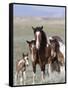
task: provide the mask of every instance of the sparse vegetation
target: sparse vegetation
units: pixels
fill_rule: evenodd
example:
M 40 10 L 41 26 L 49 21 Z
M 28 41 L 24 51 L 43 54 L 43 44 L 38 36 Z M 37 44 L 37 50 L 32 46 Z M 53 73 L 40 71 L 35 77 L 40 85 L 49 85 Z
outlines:
M 13 31 L 14 35 L 13 41 L 14 43 L 13 48 L 14 52 L 13 54 L 14 60 L 13 58 L 14 64 L 14 85 L 16 85 L 15 76 L 16 70 L 16 66 L 15 68 L 16 64 L 16 60 L 18 60 L 21 56 L 22 52 L 29 52 L 28 46 L 27 45 L 26 40 L 32 40 L 34 37 L 32 29 L 32 26 L 39 26 L 43 25 L 44 31 L 45 31 L 47 36 L 57 35 L 61 37 L 65 43 L 65 21 L 64 19 L 56 18 L 48 19 L 50 18 L 35 17 L 14 17 L 14 27 Z M 44 82 L 45 84 L 50 83 L 59 83 L 63 82 L 61 83 L 65 82 L 65 70 L 63 70 L 63 72 L 59 74 L 58 73 L 54 73 L 50 76 L 52 77 L 48 77 L 46 74 L 45 82 Z M 29 67 L 28 67 L 26 72 L 27 76 L 26 84 L 28 85 L 32 84 L 32 64 L 30 59 L 29 62 L 30 60 L 29 64 L 30 63 Z M 40 83 L 39 84 L 41 83 L 40 77 L 41 73 L 40 75 L 40 69 L 38 65 L 37 66 L 37 76 L 36 83 Z

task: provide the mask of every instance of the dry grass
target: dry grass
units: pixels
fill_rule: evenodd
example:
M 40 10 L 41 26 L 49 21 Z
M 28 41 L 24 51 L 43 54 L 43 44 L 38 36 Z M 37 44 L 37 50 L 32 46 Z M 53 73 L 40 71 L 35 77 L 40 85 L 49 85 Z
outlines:
M 60 36 L 65 42 L 65 23 L 64 19 L 51 19 L 39 17 L 14 17 L 14 40 L 13 38 L 14 42 L 14 48 L 13 46 L 14 53 L 13 58 L 14 56 L 14 61 L 13 59 L 14 65 L 14 78 L 15 76 L 16 70 L 15 65 L 16 67 L 16 60 L 20 58 L 21 58 L 22 52 L 29 52 L 28 46 L 27 45 L 26 40 L 30 40 L 34 38 L 33 32 L 32 30 L 32 26 L 39 26 L 43 25 L 44 29 L 42 29 L 46 32 L 47 36 L 57 35 Z M 51 77 L 48 77 L 46 74 L 46 78 L 44 83 L 46 84 L 49 83 L 61 83 L 65 82 L 65 75 L 64 71 L 66 70 L 63 70 L 63 72 L 59 74 L 57 73 L 55 73 L 51 74 Z M 30 64 L 28 68 L 27 69 L 27 73 L 26 71 L 27 75 L 27 79 L 26 83 L 27 85 L 32 84 L 32 68 L 31 61 L 29 58 L 29 62 Z M 41 82 L 40 77 L 40 69 L 38 65 L 37 68 L 37 76 L 36 83 L 39 83 L 40 80 Z M 14 81 L 14 85 L 16 85 L 16 81 Z

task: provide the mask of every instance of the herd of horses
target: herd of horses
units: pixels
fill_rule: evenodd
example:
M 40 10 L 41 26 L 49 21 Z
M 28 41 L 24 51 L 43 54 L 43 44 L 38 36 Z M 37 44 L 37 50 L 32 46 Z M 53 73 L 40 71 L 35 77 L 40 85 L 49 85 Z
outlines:
M 39 27 L 32 27 L 34 34 L 34 39 L 29 41 L 29 40 L 26 41 L 28 45 L 30 53 L 32 63 L 33 73 L 33 84 L 35 84 L 36 69 L 36 65 L 39 64 L 41 71 L 41 80 L 43 83 L 45 79 L 46 81 L 45 74 L 45 69 L 47 64 L 48 76 L 50 75 L 50 71 L 53 72 L 55 71 L 59 73 L 61 72 L 61 67 L 63 67 L 65 62 L 64 60 L 65 56 L 63 55 L 66 54 L 62 52 L 60 48 L 62 47 L 60 46 L 62 43 L 64 49 L 64 47 L 63 40 L 58 36 L 52 36 L 48 38 L 47 38 L 46 34 L 43 30 L 43 26 Z M 23 80 L 24 78 L 23 82 L 24 80 L 24 86 L 25 84 L 26 76 L 25 72 L 26 70 L 26 66 L 29 66 L 29 62 L 28 58 L 29 58 L 28 54 L 25 55 L 23 52 L 22 59 L 18 60 L 17 59 L 16 65 L 17 79 L 17 81 L 19 77 L 19 73 L 22 72 Z

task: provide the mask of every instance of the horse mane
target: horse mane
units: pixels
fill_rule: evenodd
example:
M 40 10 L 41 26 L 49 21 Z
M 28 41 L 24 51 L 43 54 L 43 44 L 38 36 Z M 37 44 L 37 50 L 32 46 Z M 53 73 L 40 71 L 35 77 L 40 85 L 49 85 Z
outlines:
M 60 47 L 59 43 L 57 39 L 55 39 L 55 43 L 56 47 L 55 48 L 57 53 L 59 51 L 59 47 Z
M 64 41 L 58 36 L 52 36 L 53 39 L 56 39 L 64 44 Z
M 41 48 L 44 47 L 46 47 L 47 43 L 47 39 L 46 34 L 43 30 L 41 31 L 40 31 L 42 35 L 41 38 L 42 36 L 41 44 Z

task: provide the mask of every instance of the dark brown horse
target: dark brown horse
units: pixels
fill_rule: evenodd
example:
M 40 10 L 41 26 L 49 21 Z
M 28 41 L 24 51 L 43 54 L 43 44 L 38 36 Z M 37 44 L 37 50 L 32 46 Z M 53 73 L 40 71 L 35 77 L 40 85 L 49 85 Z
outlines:
M 45 49 L 47 46 L 47 38 L 45 32 L 43 30 L 43 26 L 39 27 L 35 27 L 37 28 L 32 27 L 32 30 L 33 28 L 35 38 L 36 44 L 37 55 L 39 63 L 41 70 L 41 75 L 42 81 L 44 81 L 45 75 L 45 65 L 47 62 L 46 55 L 45 57 L 46 53 L 46 49 Z M 34 73 L 35 73 L 35 72 L 34 71 Z
M 36 68 L 37 63 L 38 64 L 41 65 L 43 63 L 40 64 L 40 61 L 37 49 L 36 48 L 36 41 L 34 40 L 30 40 L 32 41 L 27 41 L 27 43 L 29 47 L 30 54 L 32 63 L 33 71 L 33 85 L 35 82 L 35 78 Z M 51 54 L 51 45 L 47 44 L 45 48 L 46 49 L 44 49 L 46 54 L 45 55 L 44 64 L 42 65 L 45 65 L 45 68 L 47 64 L 47 74 L 50 75 L 51 70 L 49 69 L 51 69 L 50 65 L 51 65 L 53 59 L 55 59 L 55 54 L 54 56 L 52 55 Z M 46 58 L 46 62 L 45 60 Z M 55 49 L 52 50 L 54 52 L 53 50 Z M 40 67 L 41 67 L 42 66 L 40 66 Z M 44 70 L 44 72 L 45 72 L 45 71 Z M 43 79 L 43 76 L 42 77 Z

